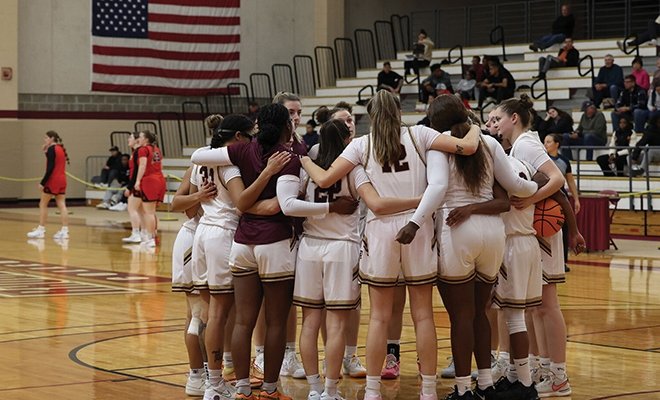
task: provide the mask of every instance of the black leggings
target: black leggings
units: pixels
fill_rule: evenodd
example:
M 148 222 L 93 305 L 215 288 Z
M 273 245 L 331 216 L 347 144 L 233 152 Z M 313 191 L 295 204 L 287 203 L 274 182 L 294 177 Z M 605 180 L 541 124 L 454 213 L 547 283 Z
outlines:
M 636 38 L 628 43 L 629 46 L 635 46 L 640 45 L 657 38 L 660 31 L 660 24 L 655 23 L 655 19 L 649 21 L 647 26 L 647 30 L 643 32 L 637 33 Z
M 431 64 L 429 60 L 422 60 L 414 59 L 412 60 L 408 60 L 404 61 L 404 75 L 409 75 L 411 69 L 414 71 L 415 75 L 419 75 L 419 69 L 422 68 L 427 67 Z

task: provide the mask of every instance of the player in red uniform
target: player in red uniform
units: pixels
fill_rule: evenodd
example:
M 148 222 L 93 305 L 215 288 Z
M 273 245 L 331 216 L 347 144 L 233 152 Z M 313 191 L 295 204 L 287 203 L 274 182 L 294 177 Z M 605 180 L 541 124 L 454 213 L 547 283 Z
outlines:
M 142 146 L 138 149 L 138 167 L 134 190 L 141 193 L 142 202 L 141 213 L 141 225 L 145 234 L 142 240 L 147 247 L 155 247 L 155 235 L 157 223 L 156 208 L 158 201 L 163 202 L 166 189 L 166 183 L 162 173 L 162 156 L 160 151 L 156 145 L 156 138 L 155 134 L 149 131 L 144 131 L 139 133 L 138 143 Z
M 132 231 L 130 236 L 122 239 L 123 243 L 139 243 L 142 241 L 140 233 L 140 225 L 141 223 L 140 212 L 142 205 L 142 200 L 139 193 L 135 194 L 134 191 L 134 187 L 136 180 L 138 161 L 138 150 L 141 146 L 138 142 L 139 135 L 137 131 L 128 136 L 127 143 L 131 150 L 131 154 L 129 162 L 129 181 L 124 194 L 127 198 L 127 209 L 130 219 Z
M 58 133 L 54 131 L 49 131 L 45 133 L 43 149 L 46 155 L 47 161 L 47 167 L 43 178 L 39 184 L 39 187 L 42 192 L 39 205 L 40 211 L 39 226 L 27 234 L 27 238 L 33 238 L 40 239 L 45 237 L 45 226 L 47 218 L 47 210 L 50 200 L 54 197 L 61 214 L 62 228 L 54 234 L 54 239 L 68 239 L 68 213 L 65 202 L 66 183 L 66 166 L 69 162 L 68 156 Z

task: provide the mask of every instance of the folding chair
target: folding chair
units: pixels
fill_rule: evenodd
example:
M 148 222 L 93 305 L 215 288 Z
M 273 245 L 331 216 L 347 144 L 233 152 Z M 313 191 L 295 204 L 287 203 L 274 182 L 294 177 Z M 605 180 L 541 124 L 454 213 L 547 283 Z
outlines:
M 608 198 L 610 204 L 609 211 L 609 223 L 611 227 L 613 220 L 613 218 L 618 208 L 618 204 L 620 200 L 620 197 L 617 191 L 611 190 L 603 190 L 599 192 L 599 196 Z M 616 251 L 618 248 L 613 239 L 610 232 L 608 233 L 609 237 L 609 245 L 614 247 Z

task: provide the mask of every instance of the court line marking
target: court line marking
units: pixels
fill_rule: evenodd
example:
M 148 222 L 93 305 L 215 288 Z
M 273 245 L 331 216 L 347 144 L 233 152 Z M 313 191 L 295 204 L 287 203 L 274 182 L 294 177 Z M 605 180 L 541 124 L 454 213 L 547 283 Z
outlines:
M 593 346 L 603 347 L 613 349 L 626 350 L 631 351 L 648 353 L 654 351 L 649 351 L 645 349 L 639 349 L 620 346 L 604 344 L 587 342 L 580 341 L 570 340 L 567 339 L 567 342 L 571 343 L 588 345 Z
M 590 400 L 602 400 L 621 397 L 635 395 L 647 394 L 656 393 L 660 393 L 660 390 L 656 389 L 657 390 L 641 391 L 637 392 L 623 393 L 619 394 L 593 398 Z
M 92 334 L 105 333 L 122 332 L 130 330 L 143 329 L 168 328 L 175 327 L 179 329 L 183 326 L 177 325 L 164 325 L 166 326 L 144 327 L 138 327 L 132 328 L 120 329 L 101 331 L 96 331 L 82 332 L 62 334 L 58 335 L 46 336 L 40 336 L 36 337 L 15 339 L 0 341 L 0 344 L 33 340 L 46 339 L 61 337 L 64 337 L 80 335 L 87 335 Z M 175 329 L 170 331 L 176 331 Z
M 135 367 L 123 368 L 115 369 L 112 371 L 122 371 L 133 370 L 146 369 L 163 367 L 174 366 L 186 365 L 189 363 L 185 362 L 184 362 L 179 363 L 163 364 L 158 365 L 154 365 L 144 366 Z
M 138 323 L 142 323 L 171 321 L 186 320 L 183 318 L 174 318 L 170 319 L 152 320 L 142 321 L 138 321 L 120 322 L 110 323 L 96 324 L 84 325 L 70 326 L 59 328 L 47 328 L 28 330 L 22 331 L 0 332 L 0 335 L 4 335 L 26 333 L 44 331 L 58 330 L 73 329 L 93 327 L 104 326 L 116 325 Z
M 121 378 L 119 379 L 108 379 L 93 381 L 77 382 L 57 384 L 46 385 L 36 386 L 29 386 L 13 388 L 0 388 L 0 392 L 1 392 L 32 389 L 54 387 L 58 387 L 78 385 L 90 384 L 110 382 L 115 383 L 137 380 L 134 378 Z
M 580 333 L 569 335 L 566 336 L 569 338 L 576 336 L 588 335 L 595 334 L 599 334 L 615 332 L 627 331 L 641 329 L 657 328 L 660 327 L 660 323 L 655 325 L 647 326 L 636 327 L 626 328 L 616 329 L 601 331 L 594 332 Z

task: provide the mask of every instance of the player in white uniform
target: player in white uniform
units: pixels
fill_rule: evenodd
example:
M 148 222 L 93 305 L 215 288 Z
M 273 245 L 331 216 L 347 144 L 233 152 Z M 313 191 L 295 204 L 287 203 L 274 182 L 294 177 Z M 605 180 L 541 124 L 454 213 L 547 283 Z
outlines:
M 542 291 L 542 305 L 538 311 L 542 317 L 551 359 L 550 376 L 536 387 L 539 397 L 567 396 L 572 394 L 566 371 L 566 326 L 558 302 L 556 283 L 562 280 L 564 273 L 562 232 L 560 231 L 548 239 L 550 246 L 547 252 L 541 252 L 545 284 Z M 498 107 L 496 116 L 498 129 L 503 138 L 512 142 L 511 156 L 526 162 L 549 178 L 549 182 L 534 195 L 527 199 L 511 198 L 512 205 L 519 209 L 524 209 L 550 196 L 563 187 L 565 181 L 561 172 L 547 154 L 536 132 L 528 131 L 530 120 L 530 110 L 533 105 L 528 96 L 524 94 L 518 99 L 510 99 L 505 101 Z
M 200 340 L 202 336 L 200 330 L 203 325 L 202 320 L 206 320 L 206 303 L 199 297 L 199 291 L 194 290 L 192 274 L 193 242 L 194 236 L 201 214 L 200 201 L 215 196 L 216 190 L 214 185 L 210 184 L 204 186 L 196 194 L 190 194 L 190 185 L 189 181 L 193 167 L 189 167 L 184 174 L 182 182 L 174 196 L 172 203 L 172 211 L 179 212 L 185 212 L 189 219 L 184 222 L 177 235 L 173 245 L 172 256 L 172 291 L 186 293 L 187 311 L 185 329 L 185 343 L 189 360 L 190 370 L 186 384 L 185 393 L 191 396 L 202 396 L 205 390 L 206 376 L 204 372 L 204 358 Z
M 451 320 L 452 353 L 456 371 L 456 390 L 447 398 L 454 399 L 471 398 L 470 364 L 473 349 L 478 367 L 478 393 L 494 392 L 490 366 L 490 327 L 485 311 L 503 257 L 504 245 L 504 229 L 499 213 L 507 209 L 505 203 L 499 208 L 493 208 L 490 215 L 471 214 L 460 223 L 449 217 L 449 210 L 471 204 L 494 200 L 493 189 L 496 179 L 507 190 L 521 196 L 529 196 L 537 191 L 537 184 L 523 179 L 516 175 L 509 165 L 505 154 L 495 139 L 489 136 L 482 136 L 479 150 L 472 157 L 439 155 L 443 160 L 437 169 L 428 168 L 429 184 L 436 183 L 446 186 L 443 217 L 436 218 L 439 251 L 438 286 Z M 432 128 L 460 137 L 468 132 L 468 112 L 457 97 L 449 95 L 437 96 L 428 109 Z M 415 213 L 428 214 L 427 207 L 436 206 L 423 201 Z M 404 242 L 409 240 L 408 226 L 401 231 Z M 412 221 L 417 224 L 420 216 L 414 215 Z M 442 223 L 447 216 L 449 223 Z
M 436 278 L 432 223 L 421 225 L 420 238 L 407 247 L 392 243 L 399 229 L 406 224 L 410 216 L 408 212 L 380 217 L 374 209 L 369 211 L 360 270 L 361 281 L 369 284 L 371 307 L 369 329 L 367 339 L 367 385 L 365 399 L 380 399 L 380 374 L 385 356 L 387 329 L 391 317 L 394 287 L 401 272 L 409 288 L 412 314 L 416 332 L 422 382 L 421 399 L 436 399 L 437 344 L 432 309 L 432 288 Z M 426 152 L 431 149 L 473 153 L 478 145 L 479 130 L 475 127 L 465 139 L 459 139 L 443 136 L 431 129 L 419 126 L 409 128 L 401 126 L 400 103 L 390 92 L 380 91 L 369 103 L 368 110 L 372 123 L 372 134 L 352 141 L 341 156 L 326 170 L 321 169 L 308 158 L 302 158 L 303 165 L 314 181 L 321 187 L 328 188 L 359 164 L 363 165 L 375 189 L 381 196 L 394 197 L 413 197 L 427 194 L 426 169 Z

